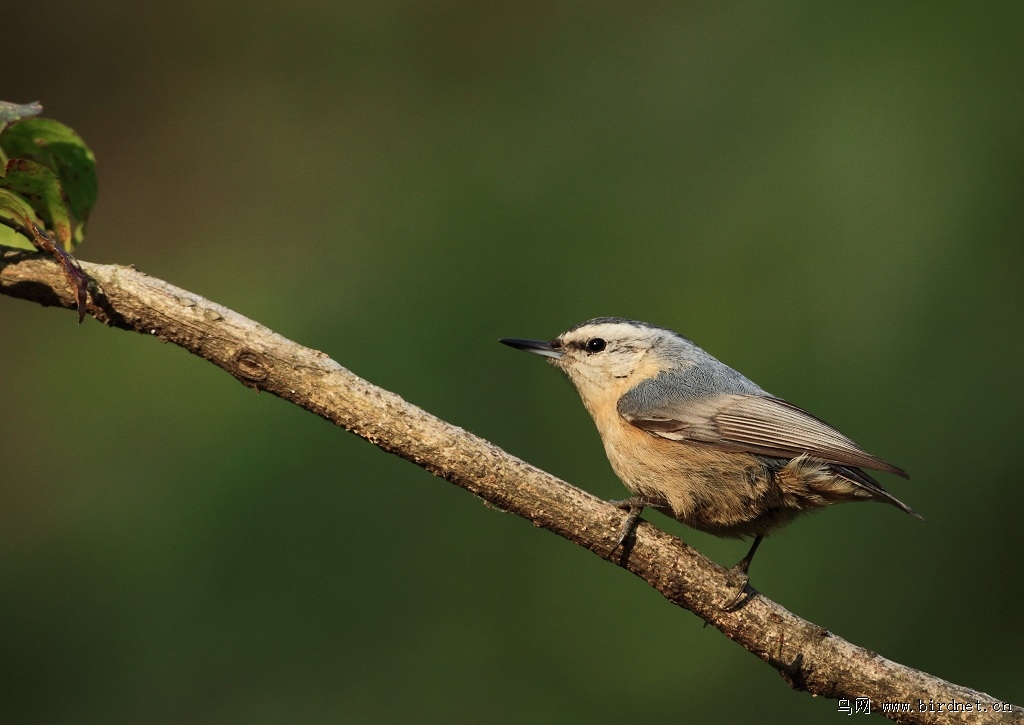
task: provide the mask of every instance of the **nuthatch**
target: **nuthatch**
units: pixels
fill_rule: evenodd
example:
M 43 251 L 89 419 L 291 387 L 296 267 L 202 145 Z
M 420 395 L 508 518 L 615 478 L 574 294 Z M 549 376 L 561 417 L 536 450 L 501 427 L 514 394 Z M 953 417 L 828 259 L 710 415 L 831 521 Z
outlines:
M 856 443 L 811 414 L 770 394 L 674 331 L 637 321 L 604 316 L 583 322 L 550 341 L 500 339 L 503 344 L 549 358 L 573 383 L 596 424 L 613 470 L 634 496 L 616 504 L 630 512 L 616 549 L 632 534 L 644 507 L 652 507 L 695 529 L 726 537 L 754 537 L 749 553 L 731 570 L 740 587 L 727 609 L 737 603 L 744 591 L 749 565 L 763 537 L 805 512 L 842 502 L 877 501 L 893 505 L 913 516 L 922 517 L 881 487 L 863 468 L 909 477 L 905 471 L 862 450 Z

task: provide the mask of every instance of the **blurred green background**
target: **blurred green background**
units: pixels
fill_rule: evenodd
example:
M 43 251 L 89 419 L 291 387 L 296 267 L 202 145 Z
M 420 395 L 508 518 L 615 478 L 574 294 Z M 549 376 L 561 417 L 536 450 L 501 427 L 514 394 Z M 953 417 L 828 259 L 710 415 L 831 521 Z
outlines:
M 677 329 L 775 394 L 807 408 L 913 474 L 910 482 L 884 476 L 883 483 L 929 519 L 923 524 L 886 506 L 842 506 L 803 520 L 768 541 L 753 569 L 753 585 L 791 610 L 886 657 L 1024 704 L 1020 445 L 1024 343 L 1024 5 L 907 3 L 620 3 L 294 2 L 19 3 L 7 8 L 0 99 L 44 102 L 45 114 L 75 127 L 97 152 L 101 192 L 82 258 L 136 266 L 250 316 L 419 405 L 604 498 L 623 495 L 577 395 L 555 369 L 497 344 L 498 336 L 549 337 L 592 315 L 633 316 Z M 790 691 L 776 673 L 626 572 L 266 394 L 259 395 L 182 350 L 10 298 L 0 298 L 0 720 L 19 723 L 568 722 L 746 721 L 770 713 L 795 724 L 836 717 L 836 702 Z M 727 566 L 741 557 L 747 544 L 713 539 L 653 513 L 650 518 Z

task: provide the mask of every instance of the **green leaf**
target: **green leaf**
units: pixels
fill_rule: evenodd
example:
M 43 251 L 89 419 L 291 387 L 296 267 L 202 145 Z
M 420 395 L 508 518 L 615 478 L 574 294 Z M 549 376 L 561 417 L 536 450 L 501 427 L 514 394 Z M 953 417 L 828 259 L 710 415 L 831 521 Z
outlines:
M 97 198 L 97 185 L 94 155 L 79 135 L 70 128 L 52 119 L 28 118 L 8 126 L 0 135 L 0 148 L 12 159 L 28 159 L 47 166 L 55 172 L 66 197 L 74 223 L 70 240 L 71 246 L 76 246 L 83 241 L 86 223 Z
M 0 247 L 5 247 L 35 251 L 35 248 L 25 235 L 20 233 L 14 229 L 5 225 L 5 221 L 0 211 Z
M 71 237 L 71 223 L 68 212 L 67 202 L 56 174 L 49 168 L 41 164 L 27 159 L 15 158 L 7 162 L 6 175 L 0 179 L 0 189 L 6 189 L 18 195 L 28 203 L 57 241 L 65 250 L 70 251 L 72 246 Z
M 63 249 L 39 227 L 33 209 L 28 202 L 9 190 L 0 188 L 0 225 L 15 229 L 31 240 L 33 247 L 51 256 L 61 267 L 66 279 L 75 295 L 79 324 L 83 321 L 86 309 L 88 280 L 77 259 Z
M 35 116 L 42 112 L 42 106 L 37 102 L 26 104 L 17 104 L 0 100 L 0 133 L 9 125 L 14 122 L 28 117 Z
M 33 209 L 28 202 L 13 192 L 0 188 L 0 223 L 6 227 L 17 232 L 17 236 L 29 241 L 27 248 L 23 244 L 11 245 L 20 248 L 33 249 L 37 248 L 31 243 L 32 237 L 29 226 L 38 222 Z

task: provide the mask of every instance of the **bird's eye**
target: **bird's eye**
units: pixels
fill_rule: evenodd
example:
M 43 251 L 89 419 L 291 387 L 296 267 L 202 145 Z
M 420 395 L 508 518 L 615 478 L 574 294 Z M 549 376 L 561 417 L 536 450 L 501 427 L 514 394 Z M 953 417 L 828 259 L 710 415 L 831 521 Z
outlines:
M 603 351 L 606 347 L 606 340 L 599 338 L 592 338 L 586 343 L 585 347 L 588 353 L 597 353 Z

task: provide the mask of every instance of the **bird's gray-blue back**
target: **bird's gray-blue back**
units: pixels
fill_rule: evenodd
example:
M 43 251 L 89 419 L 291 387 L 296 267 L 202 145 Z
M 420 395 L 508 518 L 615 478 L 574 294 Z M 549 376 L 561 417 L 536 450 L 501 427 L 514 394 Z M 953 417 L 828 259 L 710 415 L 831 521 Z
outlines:
M 740 394 L 768 396 L 767 392 L 737 371 L 726 365 L 684 338 L 678 337 L 672 344 L 678 349 L 672 352 L 688 359 L 691 364 L 666 370 L 654 377 L 640 383 L 625 393 L 619 401 L 618 411 L 626 417 L 641 417 L 672 406 L 719 395 Z

